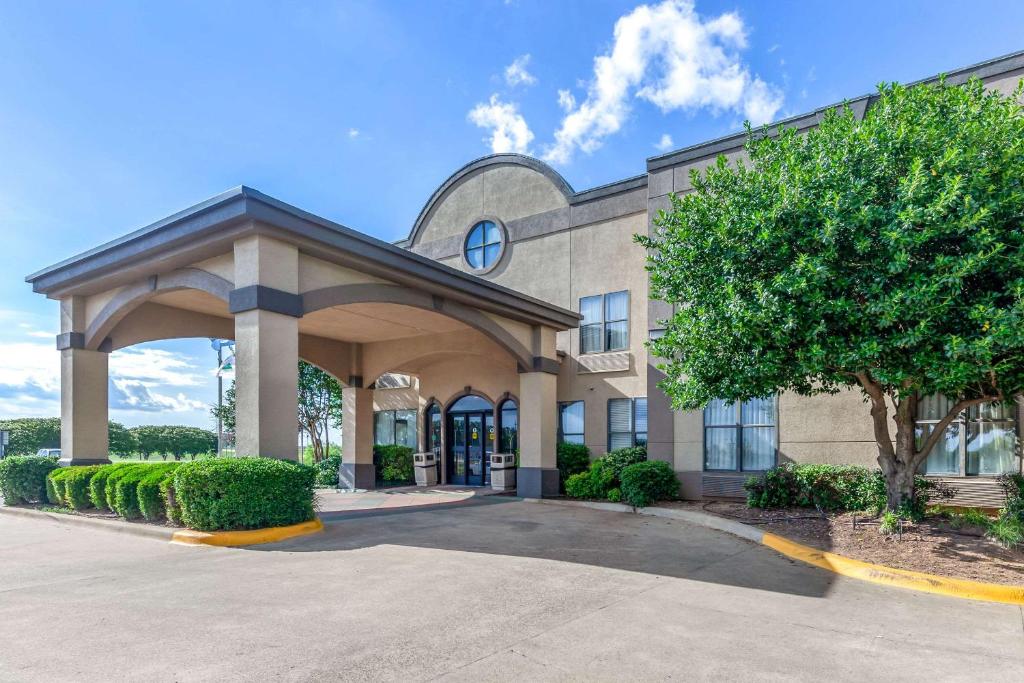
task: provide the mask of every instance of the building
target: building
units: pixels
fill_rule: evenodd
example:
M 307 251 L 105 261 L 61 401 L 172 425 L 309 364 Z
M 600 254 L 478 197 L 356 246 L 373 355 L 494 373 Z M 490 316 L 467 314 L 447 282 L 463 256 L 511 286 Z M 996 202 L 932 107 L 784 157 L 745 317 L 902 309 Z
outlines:
M 700 412 L 674 412 L 657 386 L 660 374 L 644 345 L 671 311 L 661 302 L 649 300 L 644 251 L 633 240 L 669 202 L 668 194 L 688 192 L 690 170 L 704 168 L 722 154 L 733 160 L 743 153 L 741 133 L 648 159 L 645 173 L 597 188 L 577 192 L 546 163 L 522 155 L 498 154 L 473 161 L 455 172 L 428 198 L 407 239 L 391 246 L 242 186 L 27 278 L 36 291 L 61 301 L 62 449 L 67 463 L 92 462 L 106 458 L 107 353 L 143 341 L 191 336 L 234 338 L 237 344 L 238 453 L 295 457 L 295 364 L 303 357 L 344 382 L 343 479 L 349 486 L 373 486 L 372 443 L 403 442 L 440 453 L 442 481 L 468 485 L 488 484 L 488 453 L 519 450 L 519 493 L 530 497 L 556 493 L 555 447 L 558 440 L 585 443 L 595 456 L 624 445 L 646 444 L 651 458 L 671 461 L 689 498 L 739 496 L 746 477 L 782 461 L 875 464 L 876 452 L 867 408 L 857 391 L 834 397 L 803 398 L 787 394 L 742 405 L 713 405 Z M 965 416 L 945 451 L 929 460 L 928 474 L 956 479 L 962 503 L 998 501 L 993 474 L 1021 469 L 1016 446 L 1019 412 L 1012 407 Z M 1024 52 L 948 73 L 954 84 L 977 75 L 990 87 L 1010 93 L 1024 74 Z M 803 131 L 815 126 L 825 108 L 781 122 Z M 865 95 L 848 103 L 862 117 L 873 98 Z

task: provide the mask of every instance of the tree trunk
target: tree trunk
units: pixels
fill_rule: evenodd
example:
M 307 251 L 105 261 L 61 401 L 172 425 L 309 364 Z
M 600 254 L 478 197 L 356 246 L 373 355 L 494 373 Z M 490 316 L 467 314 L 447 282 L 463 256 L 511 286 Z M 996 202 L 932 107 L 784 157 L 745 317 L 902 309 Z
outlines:
M 886 474 L 887 502 L 887 510 L 894 511 L 905 505 L 909 505 L 915 499 L 915 472 L 913 467 L 897 458 L 889 470 L 883 469 Z

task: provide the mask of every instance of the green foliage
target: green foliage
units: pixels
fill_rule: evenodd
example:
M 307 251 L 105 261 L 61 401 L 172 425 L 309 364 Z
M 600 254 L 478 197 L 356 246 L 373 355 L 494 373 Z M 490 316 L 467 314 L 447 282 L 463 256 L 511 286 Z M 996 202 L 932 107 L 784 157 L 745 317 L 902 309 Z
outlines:
M 161 480 L 159 487 L 159 491 L 162 499 L 165 514 L 169 522 L 176 525 L 182 524 L 180 504 L 178 504 L 176 494 L 174 488 L 174 479 L 173 474 Z
M 564 488 L 567 484 L 568 479 L 573 475 L 587 471 L 590 465 L 590 452 L 586 445 L 562 442 L 557 445 L 556 461 L 560 476 L 560 485 Z
M 565 489 L 567 496 L 575 498 L 605 499 L 610 491 L 619 484 L 613 468 L 608 465 L 605 458 L 600 458 L 589 463 L 589 467 L 586 471 L 573 474 L 565 481 Z
M 759 508 L 813 507 L 823 511 L 880 511 L 886 507 L 886 482 L 881 472 L 853 465 L 802 464 L 787 463 L 768 470 L 758 477 L 751 477 L 745 483 L 748 506 Z M 924 477 L 916 477 L 914 501 L 900 511 L 909 518 L 918 519 L 922 516 L 930 500 L 948 498 L 955 493 Z
M 224 394 L 224 398 L 221 406 L 215 405 L 211 406 L 211 414 L 214 419 L 220 419 L 224 431 L 230 433 L 235 433 L 236 427 L 235 419 L 236 413 L 236 404 L 237 400 L 235 383 L 233 380 Z
M 114 512 L 120 514 L 118 507 L 117 494 L 117 486 L 119 481 L 124 477 L 134 478 L 135 474 L 147 465 L 145 463 L 127 463 L 122 467 L 115 470 L 108 475 L 105 482 L 104 492 L 106 509 Z
M 647 460 L 647 452 L 645 446 L 635 446 L 633 447 L 627 447 L 614 450 L 603 456 L 605 466 L 611 469 L 616 480 L 621 480 L 621 474 L 625 467 L 638 462 L 642 462 Z
M 899 529 L 900 517 L 895 511 L 886 510 L 882 515 L 879 527 L 879 532 L 885 535 L 892 535 L 897 533 Z
M 119 470 L 133 465 L 133 463 L 117 463 L 113 464 L 101 466 L 92 477 L 89 482 L 89 498 L 92 506 L 100 510 L 111 510 L 107 503 L 106 488 L 106 484 L 109 477 Z
M 1024 545 L 1024 521 L 1017 518 L 1002 515 L 991 524 L 988 530 L 987 535 L 991 538 L 1007 548 L 1012 548 Z
M 315 482 L 317 487 L 337 487 L 339 483 L 339 471 L 342 459 L 340 453 L 333 453 L 314 465 L 316 472 L 316 478 Z
M 678 495 L 680 484 L 671 465 L 663 461 L 644 461 L 629 465 L 623 469 L 621 479 L 621 497 L 627 503 L 636 507 L 645 507 L 658 500 L 673 498 Z
M 152 466 L 137 483 L 137 502 L 139 513 L 148 521 L 157 521 L 167 516 L 165 495 L 161 490 L 163 483 L 171 479 L 179 463 L 165 463 Z
M 1024 522 L 1024 475 L 1016 473 L 1000 476 L 1000 484 L 1003 489 L 1006 496 L 1006 501 L 1002 513 L 1005 516 L 1012 517 Z
M 10 432 L 8 445 L 6 451 L 8 456 L 15 455 L 32 456 L 36 454 L 40 448 L 60 448 L 60 418 L 20 418 L 8 420 L 0 420 L 0 430 L 5 430 Z
M 299 428 L 308 435 L 314 454 L 314 462 L 319 462 L 329 455 L 325 451 L 325 438 L 329 424 L 340 427 L 342 416 L 342 387 L 335 378 L 318 367 L 300 360 L 298 364 L 298 394 L 297 401 Z
M 402 445 L 376 445 L 374 449 L 374 458 L 377 470 L 377 479 L 385 485 L 396 485 L 414 483 L 415 479 L 414 462 L 413 458 L 414 453 L 412 448 Z
M 692 174 L 693 192 L 672 198 L 672 211 L 658 215 L 654 234 L 636 238 L 648 250 L 651 296 L 675 306 L 663 336 L 651 342 L 652 354 L 667 359 L 662 387 L 678 409 L 700 409 L 713 399 L 744 400 L 788 391 L 811 396 L 858 385 L 904 408 L 894 416 L 898 424 L 912 425 L 916 410 L 912 396 L 935 394 L 981 400 L 1019 395 L 1024 388 L 1024 120 L 1017 98 L 986 90 L 979 80 L 962 85 L 883 86 L 861 121 L 849 108 L 828 111 L 818 127 L 800 135 L 792 127 L 773 135 L 751 132 L 746 147 L 750 163 L 728 164 L 723 157 L 703 174 Z M 883 439 L 880 449 L 893 498 L 904 497 L 897 478 L 910 478 L 926 455 L 907 440 L 896 455 Z M 890 430 L 891 418 L 874 416 L 878 428 Z
M 63 478 L 64 489 L 63 498 L 64 505 L 75 510 L 83 510 L 93 506 L 90 497 L 90 483 L 95 474 L 105 466 L 99 465 L 90 466 L 68 466 L 60 469 L 66 472 Z
M 615 503 L 621 502 L 622 498 L 622 493 L 621 488 L 616 487 L 610 490 L 607 495 L 607 501 Z
M 182 463 L 173 475 L 173 496 L 180 509 L 181 521 L 188 527 L 204 531 L 257 528 L 291 525 L 314 518 L 314 491 L 315 471 L 310 467 L 292 462 L 260 458 L 219 458 Z
M 59 467 L 49 472 L 46 478 L 46 494 L 47 500 L 51 505 L 60 506 L 65 505 L 65 480 L 71 468 Z
M 186 456 L 196 457 L 196 456 L 217 451 L 217 436 L 214 432 L 196 427 L 168 425 L 144 425 L 131 428 L 130 432 L 136 440 L 138 451 L 146 461 L 153 455 L 165 458 L 170 455 L 179 460 Z
M 163 469 L 168 463 L 158 464 L 139 464 L 124 470 L 108 479 L 108 486 L 113 486 L 113 495 L 111 509 L 119 516 L 125 519 L 133 519 L 141 516 L 139 493 L 139 488 L 142 481 L 154 473 Z
M 57 467 L 57 459 L 31 456 L 11 456 L 0 460 L 0 493 L 6 505 L 14 505 L 22 503 L 33 504 L 44 503 L 47 499 L 47 475 Z

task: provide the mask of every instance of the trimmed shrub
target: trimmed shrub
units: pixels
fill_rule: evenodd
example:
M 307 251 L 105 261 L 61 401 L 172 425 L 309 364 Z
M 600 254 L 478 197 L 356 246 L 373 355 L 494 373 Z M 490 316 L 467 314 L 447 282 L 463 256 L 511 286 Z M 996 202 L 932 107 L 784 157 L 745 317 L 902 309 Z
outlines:
M 386 485 L 399 485 L 413 483 L 415 479 L 414 462 L 414 452 L 412 448 L 404 445 L 376 445 L 374 449 L 374 458 L 378 481 Z
M 106 484 L 108 479 L 116 472 L 124 468 L 132 466 L 135 463 L 117 463 L 101 466 L 91 478 L 89 484 L 89 497 L 90 501 L 94 507 L 100 510 L 111 510 L 107 503 L 106 490 Z
M 163 483 L 173 477 L 174 471 L 178 468 L 178 463 L 165 463 L 152 466 L 139 481 L 137 487 L 137 501 L 140 514 L 148 521 L 155 521 L 168 517 L 165 494 L 162 490 Z
M 82 510 L 92 507 L 89 492 L 90 479 L 104 466 L 96 465 L 90 466 L 74 466 L 61 468 L 66 474 L 62 477 L 63 491 L 62 497 L 64 505 L 75 510 Z
M 610 502 L 617 503 L 621 502 L 622 498 L 622 493 L 621 488 L 616 487 L 610 490 L 607 495 L 607 500 Z
M 107 509 L 112 511 L 118 514 L 117 491 L 117 485 L 121 478 L 130 476 L 136 471 L 147 466 L 146 464 L 138 463 L 125 463 L 123 466 L 113 471 L 107 478 L 105 482 L 104 491 Z
M 623 470 L 622 475 L 621 496 L 624 501 L 635 507 L 645 507 L 656 501 L 675 497 L 678 493 L 680 484 L 670 464 L 663 461 L 645 461 L 626 466 Z
M 59 467 L 49 472 L 46 478 L 46 494 L 48 502 L 52 505 L 57 506 L 63 506 L 65 503 L 65 487 L 64 480 L 68 474 L 71 468 L 63 467 Z
M 0 492 L 6 505 L 15 505 L 21 503 L 33 504 L 45 502 L 47 498 L 47 475 L 58 467 L 56 458 L 47 458 L 32 456 L 11 456 L 0 460 Z
M 589 468 L 585 471 L 571 475 L 565 482 L 565 490 L 567 495 L 574 498 L 582 498 L 603 499 L 607 498 L 609 492 L 617 486 L 618 481 L 615 477 L 614 470 L 608 466 L 605 458 L 599 458 L 589 464 Z
M 605 465 L 612 470 L 617 481 L 621 480 L 622 471 L 628 466 L 640 462 L 647 461 L 647 452 L 645 447 L 641 446 L 636 446 L 617 449 L 610 452 L 604 456 Z
M 173 524 L 178 525 L 182 524 L 180 505 L 177 503 L 177 499 L 174 487 L 174 478 L 173 474 L 163 479 L 159 485 L 159 489 L 163 504 L 165 514 L 168 521 Z
M 222 458 L 183 463 L 175 470 L 172 483 L 174 501 L 180 508 L 181 521 L 190 528 L 205 531 L 258 528 L 292 525 L 313 519 L 315 470 L 299 463 L 260 458 Z
M 564 490 L 570 477 L 575 474 L 586 472 L 590 466 L 590 451 L 584 444 L 566 443 L 558 443 L 556 461 L 560 476 L 560 485 Z
M 321 487 L 337 487 L 339 483 L 339 471 L 341 464 L 341 456 L 337 453 L 324 458 L 321 462 L 315 465 L 316 471 L 316 486 Z
M 113 475 L 108 481 L 108 487 L 113 487 L 113 496 L 110 501 L 112 510 L 121 517 L 125 519 L 133 519 L 141 516 L 139 497 L 139 488 L 142 481 L 154 473 L 162 470 L 166 463 L 159 464 L 143 464 L 124 469 L 122 473 Z M 159 490 L 159 484 L 157 484 L 157 493 Z

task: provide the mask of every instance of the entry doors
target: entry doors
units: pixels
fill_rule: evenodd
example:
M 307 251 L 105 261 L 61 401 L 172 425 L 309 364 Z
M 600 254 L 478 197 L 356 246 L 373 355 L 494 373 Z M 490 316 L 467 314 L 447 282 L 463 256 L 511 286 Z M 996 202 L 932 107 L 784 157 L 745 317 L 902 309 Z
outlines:
M 485 486 L 490 484 L 490 456 L 493 452 L 495 431 L 493 412 L 489 411 L 485 412 L 475 412 L 455 413 L 449 415 L 450 440 L 451 446 L 448 460 L 449 482 L 456 485 Z

